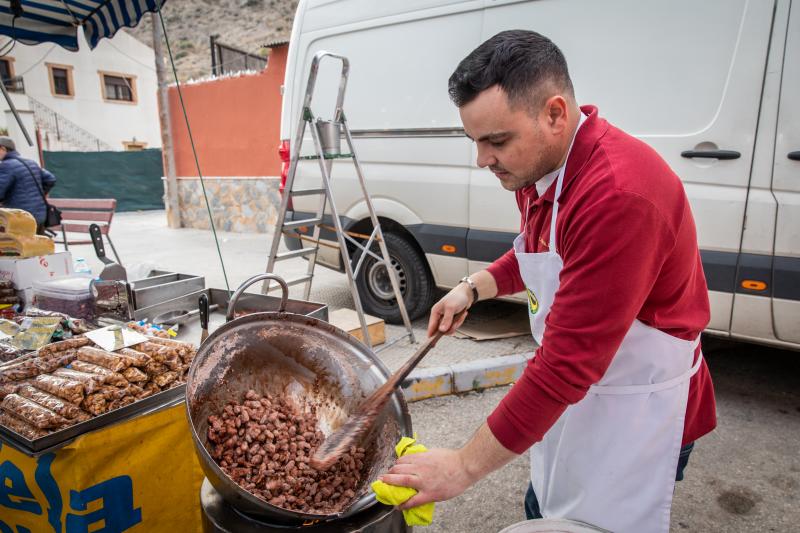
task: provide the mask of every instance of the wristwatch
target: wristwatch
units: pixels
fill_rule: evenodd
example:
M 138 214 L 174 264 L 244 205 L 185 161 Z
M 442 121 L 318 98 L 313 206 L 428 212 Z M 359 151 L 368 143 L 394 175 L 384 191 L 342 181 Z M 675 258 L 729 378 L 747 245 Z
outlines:
M 461 283 L 465 283 L 471 288 L 473 298 L 470 306 L 475 304 L 479 299 L 477 287 L 473 280 L 468 276 L 466 276 L 460 280 Z

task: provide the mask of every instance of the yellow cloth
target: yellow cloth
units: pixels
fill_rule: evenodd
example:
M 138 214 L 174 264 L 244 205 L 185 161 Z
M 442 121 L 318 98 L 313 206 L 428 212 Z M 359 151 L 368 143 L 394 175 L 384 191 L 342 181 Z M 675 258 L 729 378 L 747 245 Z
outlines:
M 376 499 L 383 504 L 395 506 L 400 505 L 419 492 L 413 488 L 390 485 L 378 480 L 372 483 L 371 487 L 376 495 Z M 432 522 L 435 504 L 432 502 L 403 511 L 406 523 L 410 526 L 428 526 Z M 428 451 L 423 444 L 416 444 L 416 438 L 403 437 L 395 447 L 397 457 Z

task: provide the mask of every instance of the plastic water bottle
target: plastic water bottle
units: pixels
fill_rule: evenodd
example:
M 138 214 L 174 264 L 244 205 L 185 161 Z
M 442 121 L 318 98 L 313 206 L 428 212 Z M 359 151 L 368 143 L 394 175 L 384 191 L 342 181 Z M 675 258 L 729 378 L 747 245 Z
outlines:
M 87 274 L 91 276 L 92 272 L 90 267 L 84 258 L 76 258 L 74 262 L 74 269 L 75 273 L 82 274 Z

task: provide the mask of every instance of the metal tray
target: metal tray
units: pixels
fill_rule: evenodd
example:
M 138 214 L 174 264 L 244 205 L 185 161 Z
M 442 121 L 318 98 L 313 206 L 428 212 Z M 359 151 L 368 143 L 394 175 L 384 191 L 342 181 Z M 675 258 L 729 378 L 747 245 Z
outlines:
M 131 282 L 133 299 L 134 309 L 140 309 L 149 307 L 205 288 L 205 278 L 201 276 L 177 273 L 168 273 L 166 274 L 158 275 Z
M 29 456 L 37 456 L 64 447 L 76 438 L 86 433 L 103 428 L 115 423 L 126 420 L 173 405 L 183 402 L 186 388 L 185 384 L 158 393 L 107 413 L 95 417 L 91 419 L 33 440 L 27 438 L 0 424 L 0 440 Z

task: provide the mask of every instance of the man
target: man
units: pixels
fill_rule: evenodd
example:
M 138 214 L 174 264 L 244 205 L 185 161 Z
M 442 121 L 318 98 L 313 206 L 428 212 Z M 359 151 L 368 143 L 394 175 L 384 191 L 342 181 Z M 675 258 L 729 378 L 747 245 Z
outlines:
M 419 490 L 402 508 L 454 498 L 480 479 L 531 448 L 531 483 L 524 503 L 528 518 L 570 518 L 617 532 L 667 532 L 675 478 L 680 479 L 694 441 L 716 427 L 715 406 L 711 380 L 699 348 L 699 336 L 709 320 L 709 304 L 692 214 L 681 182 L 652 148 L 607 123 L 593 106 L 578 107 L 564 56 L 554 43 L 534 31 L 505 31 L 486 41 L 464 59 L 449 79 L 449 92 L 460 113 L 466 134 L 477 144 L 477 166 L 490 168 L 504 188 L 514 192 L 522 215 L 522 231 L 511 250 L 485 270 L 467 277 L 432 308 L 428 334 L 440 330 L 451 334 L 463 320 L 453 318 L 479 300 L 526 291 L 532 335 L 540 346 L 521 377 L 467 444 L 459 450 L 438 449 L 401 458 L 381 479 L 386 482 Z
M 46 210 L 45 195 L 55 186 L 56 179 L 54 175 L 46 170 L 39 167 L 34 161 L 22 158 L 16 150 L 14 141 L 8 137 L 0 137 L 0 193 L 0 202 L 4 207 L 22 209 L 31 213 L 37 222 L 37 234 L 44 234 L 45 226 Z

